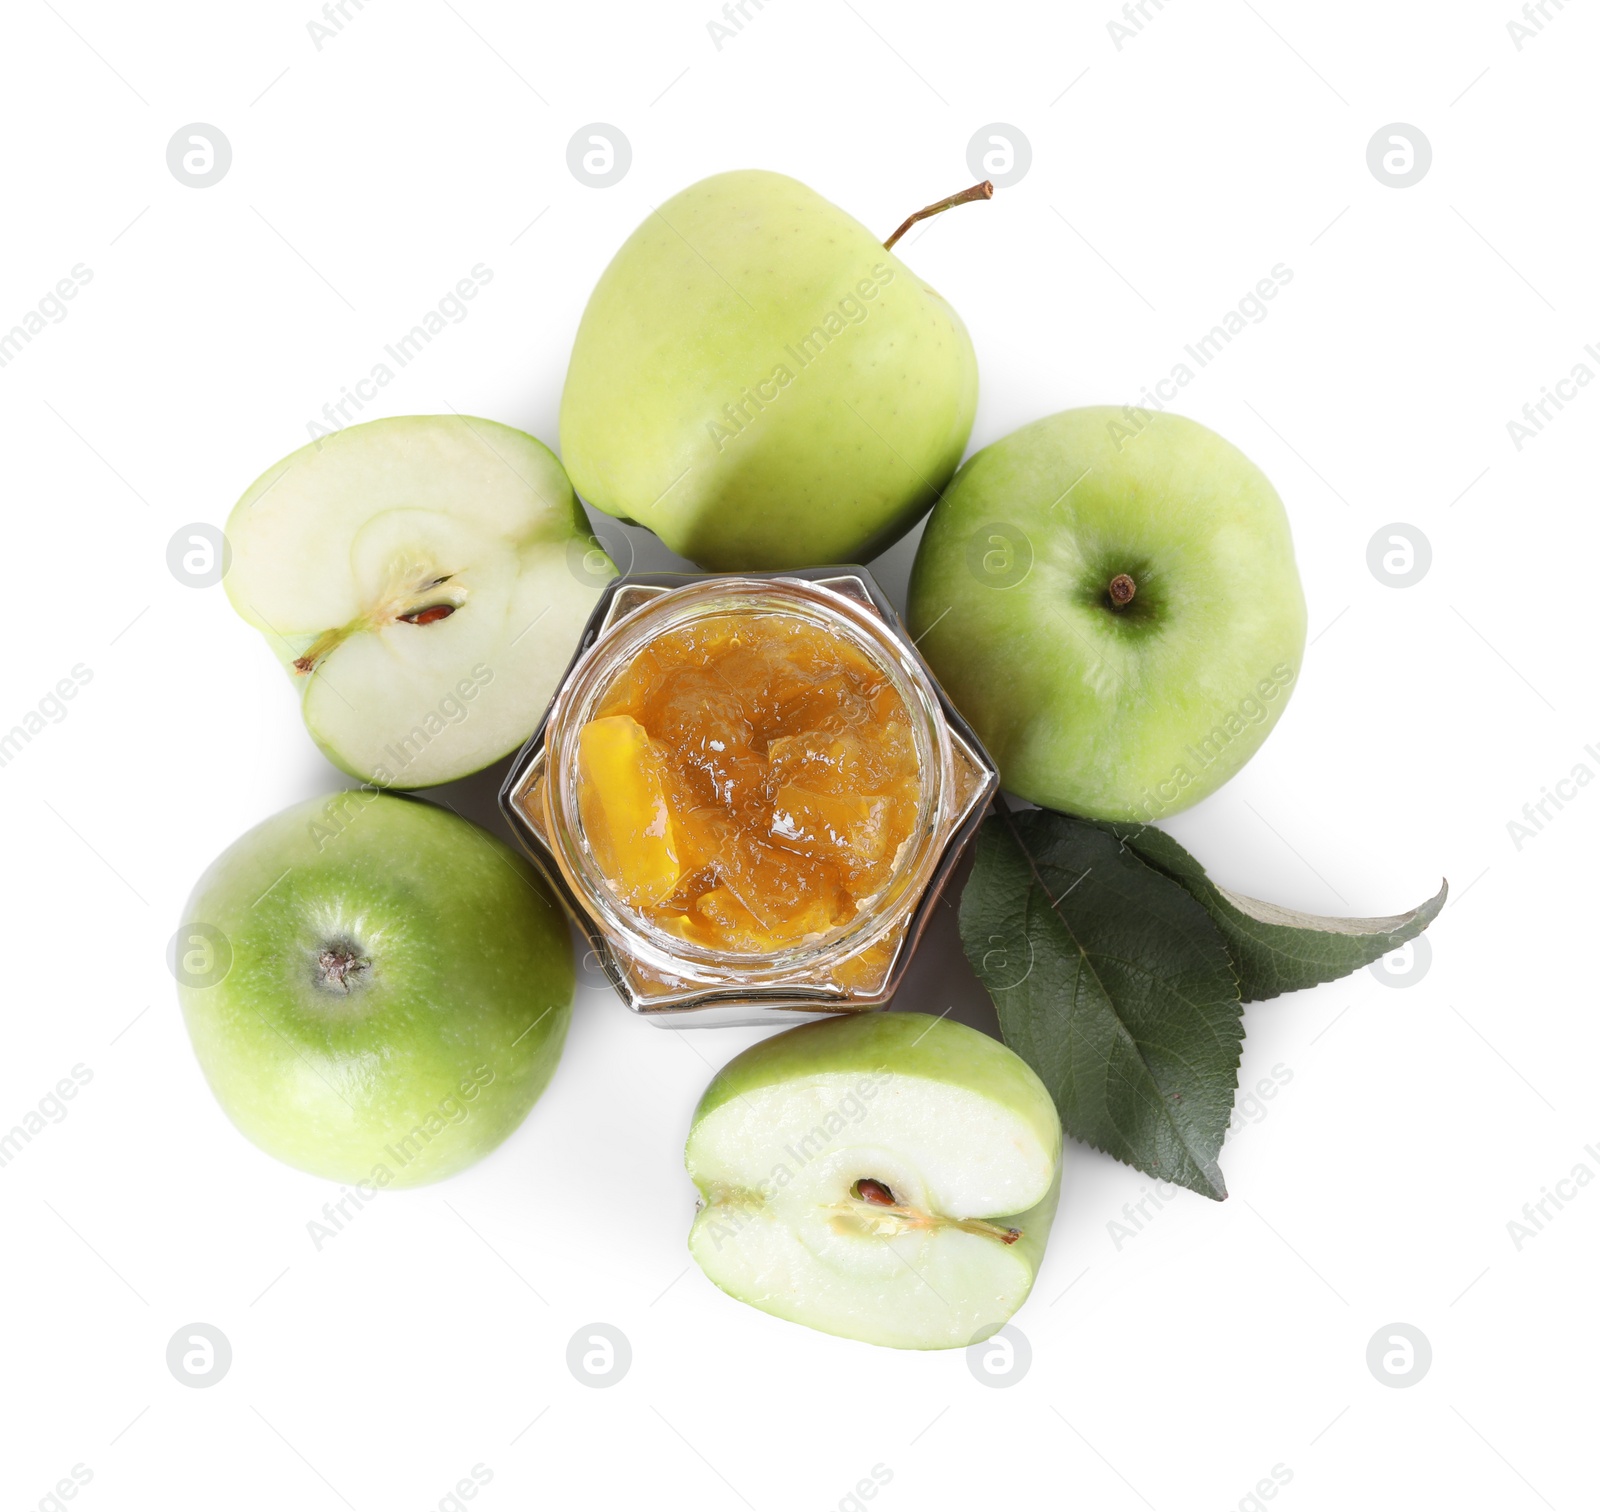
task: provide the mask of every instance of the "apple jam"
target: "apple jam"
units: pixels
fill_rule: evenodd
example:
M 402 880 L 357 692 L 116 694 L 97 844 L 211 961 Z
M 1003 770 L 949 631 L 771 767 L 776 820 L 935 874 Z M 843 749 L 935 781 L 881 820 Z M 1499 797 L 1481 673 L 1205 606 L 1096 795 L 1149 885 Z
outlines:
M 946 878 L 998 786 L 998 773 L 931 677 L 889 602 L 863 568 L 843 566 L 758 575 L 643 574 L 615 580 L 603 592 L 544 721 L 513 764 L 500 796 L 508 822 L 589 941 L 586 965 L 603 973 L 629 1007 L 662 1026 L 794 1023 L 797 1017 L 878 1007 L 894 996 Z
M 922 782 L 910 711 L 885 672 L 845 636 L 799 615 L 753 610 L 714 614 L 667 630 L 638 651 L 614 676 L 577 734 L 577 799 L 583 830 L 596 863 L 618 898 L 667 933 L 712 950 L 755 955 L 825 936 L 870 909 L 893 875 L 902 849 L 917 829 Z

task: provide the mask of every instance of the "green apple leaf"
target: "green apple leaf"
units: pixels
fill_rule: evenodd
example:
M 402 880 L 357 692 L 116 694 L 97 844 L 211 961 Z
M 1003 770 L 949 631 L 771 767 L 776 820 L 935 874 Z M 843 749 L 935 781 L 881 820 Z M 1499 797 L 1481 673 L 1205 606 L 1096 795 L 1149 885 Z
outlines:
M 1300 913 L 1223 889 L 1210 880 L 1201 864 L 1167 833 L 1148 825 L 1105 824 L 1105 828 L 1152 867 L 1184 888 L 1205 908 L 1224 937 L 1240 981 L 1242 1001 L 1251 1003 L 1346 976 L 1391 952 L 1426 929 L 1444 905 L 1449 888 L 1446 882 L 1431 899 L 1403 914 L 1376 918 L 1325 917 Z
M 1103 826 L 1047 810 L 1010 813 L 1001 807 L 980 830 L 975 866 L 961 900 L 959 925 L 967 954 L 996 1004 L 1003 1038 L 1037 1073 L 1051 1092 L 1068 1134 L 1150 1174 L 1221 1200 L 1227 1194 L 1217 1159 L 1233 1106 L 1243 1035 L 1240 990 L 1222 937 L 1207 911 L 1181 885 L 1150 866 Z

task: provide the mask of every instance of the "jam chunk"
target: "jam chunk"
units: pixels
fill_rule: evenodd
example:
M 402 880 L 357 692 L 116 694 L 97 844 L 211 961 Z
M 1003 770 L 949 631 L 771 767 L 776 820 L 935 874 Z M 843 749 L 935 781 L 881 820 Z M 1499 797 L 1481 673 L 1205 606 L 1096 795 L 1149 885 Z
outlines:
M 599 864 L 624 901 L 635 905 L 659 903 L 677 887 L 680 869 L 669 807 L 664 793 L 658 759 L 644 726 L 625 714 L 588 721 L 579 733 L 579 803 L 584 832 Z

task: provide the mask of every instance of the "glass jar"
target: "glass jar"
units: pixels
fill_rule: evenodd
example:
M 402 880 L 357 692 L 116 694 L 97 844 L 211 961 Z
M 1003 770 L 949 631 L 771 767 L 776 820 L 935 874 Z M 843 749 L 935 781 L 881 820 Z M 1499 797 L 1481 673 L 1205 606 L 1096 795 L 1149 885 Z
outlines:
M 605 590 L 540 728 L 519 754 L 500 794 L 501 807 L 523 846 L 569 908 L 609 979 L 633 1010 L 670 1026 L 781 1024 L 880 1006 L 892 996 L 945 880 L 999 785 L 996 768 L 929 672 L 877 584 L 860 568 L 831 568 L 792 573 L 690 576 L 665 574 L 618 578 Z M 586 841 L 578 798 L 577 736 L 618 676 L 659 636 L 697 621 L 733 613 L 790 615 L 848 640 L 896 688 L 908 712 L 919 763 L 919 820 L 897 855 L 889 880 L 847 922 L 828 932 L 761 953 L 718 950 L 665 931 L 619 897 Z

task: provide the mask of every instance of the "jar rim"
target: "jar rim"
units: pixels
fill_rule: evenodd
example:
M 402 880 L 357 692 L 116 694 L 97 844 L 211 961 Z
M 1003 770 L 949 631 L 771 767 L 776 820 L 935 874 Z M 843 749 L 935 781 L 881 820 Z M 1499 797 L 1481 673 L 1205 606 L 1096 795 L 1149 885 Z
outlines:
M 660 975 L 759 985 L 822 972 L 872 947 L 912 913 L 931 879 L 946 841 L 953 782 L 952 742 L 937 689 L 921 662 L 877 610 L 820 583 L 796 578 L 757 578 L 731 574 L 664 591 L 606 627 L 576 663 L 553 702 L 544 732 L 546 777 L 543 788 L 550 847 L 571 886 L 607 935 Z M 860 905 L 854 918 L 832 931 L 765 952 L 734 952 L 704 946 L 662 929 L 618 897 L 585 840 L 577 796 L 576 735 L 613 682 L 653 640 L 688 623 L 752 611 L 793 615 L 843 635 L 891 681 L 908 710 L 918 757 L 920 789 L 917 827 L 902 845 L 889 881 Z

